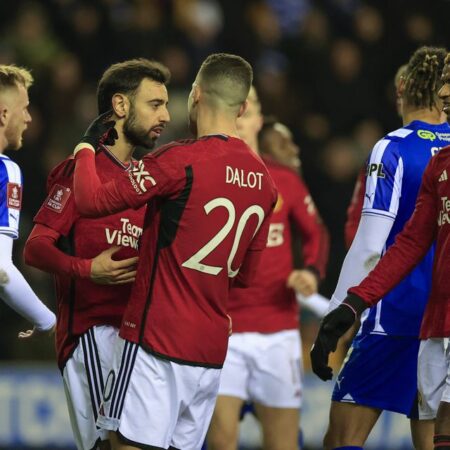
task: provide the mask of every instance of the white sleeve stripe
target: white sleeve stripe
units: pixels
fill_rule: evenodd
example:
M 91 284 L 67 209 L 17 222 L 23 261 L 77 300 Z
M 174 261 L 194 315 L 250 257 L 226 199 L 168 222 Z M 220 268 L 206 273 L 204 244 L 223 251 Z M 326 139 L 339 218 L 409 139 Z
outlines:
M 405 138 L 406 137 L 410 135 L 414 130 L 410 130 L 405 128 L 400 128 L 388 134 L 388 136 Z
M 4 164 L 7 171 L 9 183 L 15 183 L 20 185 L 22 184 L 21 173 L 19 166 L 14 162 L 10 160 L 1 160 Z
M 403 162 L 402 158 L 399 158 L 394 178 L 394 184 L 389 208 L 389 212 L 391 212 L 395 217 L 397 214 L 402 190 L 403 172 Z
M 395 221 L 396 215 L 391 213 L 384 210 L 372 209 L 364 209 L 366 210 L 362 211 L 362 215 L 364 215 L 371 216 L 369 215 L 376 216 L 380 216 L 389 218 Z
M 364 200 L 363 209 L 367 208 L 371 208 L 375 199 L 375 195 L 377 186 L 378 178 L 376 172 L 369 177 L 366 177 L 366 187 L 365 196 Z M 369 160 L 368 165 L 373 164 L 380 164 L 382 160 L 384 154 L 387 147 L 391 141 L 387 139 L 381 139 L 375 146 L 372 152 Z

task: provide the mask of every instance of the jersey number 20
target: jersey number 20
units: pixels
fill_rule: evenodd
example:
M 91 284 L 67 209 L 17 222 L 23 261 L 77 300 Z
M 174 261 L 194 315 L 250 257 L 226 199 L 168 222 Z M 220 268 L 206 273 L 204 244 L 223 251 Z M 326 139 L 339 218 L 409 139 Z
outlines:
M 236 221 L 236 211 L 232 202 L 226 198 L 221 197 L 213 199 L 204 206 L 206 214 L 219 207 L 224 207 L 228 212 L 228 218 L 226 223 L 212 239 L 192 256 L 181 265 L 188 268 L 213 275 L 218 275 L 223 269 L 223 267 L 204 264 L 202 260 L 215 250 L 230 233 Z M 258 218 L 258 223 L 252 237 L 256 234 L 264 219 L 264 211 L 259 205 L 252 205 L 245 210 L 239 219 L 232 247 L 228 259 L 227 264 L 228 276 L 232 278 L 238 274 L 239 268 L 232 270 L 232 263 L 238 249 L 241 237 L 247 222 L 254 213 Z

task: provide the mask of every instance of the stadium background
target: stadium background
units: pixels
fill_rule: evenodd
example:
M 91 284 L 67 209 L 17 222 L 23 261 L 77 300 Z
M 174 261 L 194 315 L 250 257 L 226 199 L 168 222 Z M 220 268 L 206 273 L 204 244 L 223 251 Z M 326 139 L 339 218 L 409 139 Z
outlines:
M 173 78 L 169 88 L 172 121 L 160 143 L 186 136 L 186 99 L 199 64 L 210 53 L 220 51 L 237 53 L 252 62 L 264 112 L 274 114 L 291 129 L 301 149 L 302 171 L 331 236 L 330 258 L 327 277 L 320 291 L 331 296 L 344 255 L 343 226 L 356 175 L 372 146 L 384 133 L 401 125 L 395 110 L 394 74 L 417 47 L 424 44 L 450 47 L 450 2 L 445 0 L 183 0 L 43 0 L 31 2 L 19 0 L 0 0 L 0 63 L 15 63 L 32 69 L 36 81 L 30 92 L 33 122 L 26 134 L 24 147 L 12 156 L 21 166 L 25 178 L 24 207 L 21 218 L 21 237 L 15 247 L 16 261 L 40 296 L 55 309 L 51 278 L 21 263 L 23 244 L 32 227 L 32 219 L 44 197 L 46 175 L 55 164 L 67 156 L 86 126 L 96 115 L 95 83 L 108 64 L 134 57 L 158 58 L 170 68 Z M 0 448 L 70 448 L 70 433 L 60 379 L 57 374 L 52 341 L 47 339 L 26 342 L 17 340 L 17 332 L 29 326 L 0 301 Z M 319 445 L 321 434 L 326 425 L 330 386 L 307 375 L 306 402 L 302 426 L 309 449 Z M 407 422 L 387 415 L 374 434 L 371 447 L 386 450 L 410 447 Z M 306 312 L 302 318 L 302 336 L 307 350 L 310 346 L 319 322 Z M 257 442 L 255 425 L 250 423 L 243 434 L 243 442 L 250 446 Z

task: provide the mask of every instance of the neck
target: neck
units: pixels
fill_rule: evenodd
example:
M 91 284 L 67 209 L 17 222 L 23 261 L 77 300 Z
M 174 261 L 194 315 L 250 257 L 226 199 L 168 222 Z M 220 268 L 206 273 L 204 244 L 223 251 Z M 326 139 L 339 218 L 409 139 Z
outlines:
M 215 134 L 224 134 L 233 137 L 239 138 L 236 126 L 236 118 L 234 114 L 228 114 L 221 111 L 219 112 L 210 108 L 199 108 L 197 120 L 197 137 Z
M 118 138 L 115 142 L 113 146 L 109 147 L 108 148 L 111 153 L 118 158 L 121 162 L 128 163 L 131 161 L 134 150 L 134 147 L 126 140 L 121 127 L 116 127 L 118 134 Z
M 250 148 L 252 151 L 258 155 L 260 155 L 259 145 L 258 144 L 258 140 L 256 136 L 252 137 L 249 138 L 243 141 L 250 147 Z
M 411 122 L 416 120 L 425 122 L 431 124 L 438 124 L 442 123 L 441 110 L 434 105 L 432 109 L 426 108 L 420 109 L 416 109 L 403 105 L 403 126 Z

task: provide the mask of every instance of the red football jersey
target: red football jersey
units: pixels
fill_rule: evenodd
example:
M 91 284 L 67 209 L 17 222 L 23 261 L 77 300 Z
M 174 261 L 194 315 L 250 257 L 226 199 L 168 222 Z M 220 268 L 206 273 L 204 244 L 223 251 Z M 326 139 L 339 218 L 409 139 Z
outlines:
M 135 208 L 149 201 L 145 222 L 136 281 L 123 319 L 120 335 L 127 340 L 138 343 L 151 353 L 180 363 L 210 367 L 221 367 L 227 351 L 229 321 L 227 315 L 227 307 L 230 283 L 245 273 L 254 266 L 255 255 L 259 255 L 266 245 L 269 223 L 269 217 L 276 200 L 276 190 L 265 165 L 241 139 L 220 135 L 214 135 L 195 140 L 172 143 L 143 158 L 138 168 L 102 187 L 96 180 L 92 152 L 86 149 L 78 153 L 75 175 L 75 193 L 77 204 L 85 214 L 103 214 L 130 206 Z
M 450 266 L 449 262 L 450 244 L 450 147 L 446 147 L 438 152 L 430 161 L 423 175 L 421 188 L 418 196 L 414 213 L 401 232 L 397 236 L 395 243 L 391 246 L 372 272 L 358 287 L 353 287 L 349 291 L 361 297 L 372 306 L 390 290 L 418 264 L 436 239 L 436 249 L 433 268 L 431 293 L 426 307 L 420 333 L 420 339 L 434 338 L 450 337 Z
M 302 179 L 291 169 L 269 160 L 264 160 L 278 190 L 278 199 L 270 223 L 267 247 L 263 252 L 254 283 L 248 289 L 232 289 L 230 294 L 229 311 L 233 321 L 233 332 L 254 332 L 269 333 L 282 330 L 298 328 L 298 307 L 294 291 L 286 286 L 287 279 L 293 268 L 291 225 L 301 234 L 303 266 L 309 266 L 322 276 L 325 272 L 328 255 L 328 234 L 318 215 L 310 194 Z
M 81 217 L 76 207 L 73 192 L 73 175 L 76 161 L 72 158 L 68 158 L 53 169 L 48 178 L 47 187 L 48 195 L 34 219 L 35 223 L 44 225 L 62 234 L 59 247 L 70 255 L 91 259 L 114 244 L 124 247 L 114 255 L 114 259 L 123 259 L 137 256 L 139 239 L 142 233 L 145 207 L 136 210 L 132 209 L 106 217 L 93 219 Z M 74 279 L 67 276 L 55 275 L 58 316 L 56 334 L 58 365 L 62 369 L 78 342 L 78 337 L 95 325 L 111 325 L 119 328 L 131 288 L 131 284 L 110 286 L 96 284 L 87 279 Z M 128 170 L 128 166 L 121 162 L 105 148 L 101 148 L 95 158 L 97 170 L 102 184 L 118 177 Z
M 351 202 L 347 210 L 347 219 L 344 230 L 345 236 L 345 240 L 346 248 L 349 249 L 352 243 L 357 231 L 361 217 L 362 209 L 364 201 L 366 178 L 366 167 L 364 166 L 361 170 L 356 181 L 354 191 L 352 197 Z

